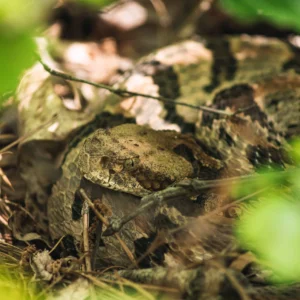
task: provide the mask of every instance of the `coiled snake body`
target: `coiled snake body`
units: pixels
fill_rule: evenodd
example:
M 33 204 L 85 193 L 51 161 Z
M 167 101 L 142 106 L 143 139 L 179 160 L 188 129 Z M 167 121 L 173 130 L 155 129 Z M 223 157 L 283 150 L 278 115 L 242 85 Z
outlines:
M 138 125 L 130 124 L 121 125 L 108 130 L 98 129 L 83 139 L 70 150 L 62 167 L 62 176 L 54 186 L 48 205 L 48 213 L 51 235 L 54 240 L 66 235 L 65 246 L 79 251 L 82 238 L 82 201 L 77 192 L 83 186 L 92 200 L 99 199 L 104 206 L 109 208 L 108 217 L 121 216 L 133 210 L 139 204 L 139 197 L 164 188 L 187 177 L 191 178 L 212 179 L 243 175 L 251 173 L 261 166 L 276 164 L 280 168 L 284 168 L 290 162 L 283 149 L 286 140 L 299 134 L 300 96 L 300 77 L 297 73 L 298 67 L 298 58 L 294 49 L 286 43 L 278 40 L 259 37 L 240 36 L 208 41 L 190 40 L 164 48 L 142 59 L 131 72 L 125 74 L 115 87 L 155 96 L 160 96 L 196 106 L 203 105 L 229 113 L 240 112 L 230 117 L 211 113 L 184 106 L 174 105 L 139 96 L 133 97 L 122 97 L 112 94 L 106 94 L 104 113 L 112 115 L 120 114 L 127 118 L 134 119 Z M 121 230 L 120 235 L 132 252 L 137 253 L 137 240 L 150 239 L 157 229 L 157 211 L 152 210 L 130 222 Z M 107 237 L 102 239 L 98 255 L 100 263 L 127 266 L 130 261 L 114 237 Z M 174 214 L 192 217 L 202 214 L 216 206 L 210 195 L 197 202 L 189 201 L 176 205 L 172 208 Z

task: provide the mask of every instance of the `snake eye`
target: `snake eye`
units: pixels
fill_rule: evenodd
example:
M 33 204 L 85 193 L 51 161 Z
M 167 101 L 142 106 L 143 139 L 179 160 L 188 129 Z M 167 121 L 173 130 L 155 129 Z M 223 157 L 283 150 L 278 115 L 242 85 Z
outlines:
M 101 156 L 100 162 L 100 166 L 101 164 L 102 168 L 107 168 L 107 167 L 109 163 L 109 157 L 105 156 L 103 156 L 102 158 Z
M 137 158 L 133 158 L 127 159 L 124 161 L 124 169 L 127 170 L 131 171 L 136 169 L 139 163 L 139 158 L 135 157 Z

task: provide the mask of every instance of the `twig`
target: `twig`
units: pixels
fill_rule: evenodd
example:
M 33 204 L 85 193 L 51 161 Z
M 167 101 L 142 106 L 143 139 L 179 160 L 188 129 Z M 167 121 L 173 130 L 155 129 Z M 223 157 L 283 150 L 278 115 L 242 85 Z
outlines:
M 31 136 L 36 133 L 43 128 L 48 125 L 55 121 L 57 117 L 57 115 L 55 116 L 53 116 L 52 119 L 45 123 L 39 126 L 39 127 L 23 136 L 14 141 L 0 150 L 0 154 L 6 153 L 5 152 Z
M 142 295 L 144 299 L 148 299 L 153 300 L 157 299 L 156 297 L 147 291 L 139 284 L 132 282 L 125 278 L 120 277 L 117 272 L 115 272 L 120 278 L 122 283 L 127 285 L 128 286 L 133 288 L 137 291 Z
M 145 290 L 148 289 L 158 291 L 171 292 L 176 293 L 180 292 L 176 288 L 164 287 L 157 285 L 157 286 L 146 284 L 139 283 L 137 284 L 126 279 L 119 274 L 120 270 L 118 273 L 114 272 L 111 279 L 103 278 L 98 278 L 89 274 L 83 273 L 84 272 L 73 271 L 72 273 L 82 277 L 89 280 L 90 282 L 106 291 L 111 292 L 117 297 L 122 298 L 125 296 L 124 292 L 116 289 L 116 288 L 112 286 L 121 283 L 126 286 L 132 287 L 144 297 L 141 299 L 154 299 L 152 295 Z M 114 296 L 113 298 L 117 299 Z
M 63 235 L 56 243 L 49 252 L 49 255 L 54 251 L 66 236 L 67 235 Z
M 7 176 L 2 169 L 1 167 L 0 170 L 0 178 L 2 178 L 5 183 L 9 186 L 12 191 L 15 191 L 11 182 Z
M 151 99 L 157 100 L 166 103 L 174 105 L 179 105 L 187 107 L 194 109 L 208 112 L 225 116 L 232 116 L 233 114 L 223 110 L 220 110 L 204 106 L 199 105 L 199 106 L 173 100 L 173 99 L 160 96 L 155 96 L 122 89 L 118 89 L 111 86 L 99 83 L 92 82 L 87 80 L 81 79 L 65 73 L 54 70 L 46 64 L 39 58 L 39 61 L 47 72 L 52 75 L 58 77 L 68 80 L 87 84 L 110 91 L 110 92 L 123 97 L 138 96 Z
M 77 274 L 77 275 L 87 279 L 95 285 L 101 288 L 110 290 L 114 288 L 101 281 L 96 278 L 95 277 L 88 274 L 86 274 L 82 272 L 80 272 L 74 271 L 73 273 Z
M 121 0 L 117 1 L 108 6 L 106 6 L 99 12 L 105 15 L 106 14 L 119 7 L 120 7 L 125 4 L 134 0 Z
M 3 140 L 1 141 L 6 140 L 12 141 L 15 140 L 17 138 L 16 135 L 12 134 L 0 134 L 0 140 Z
M 149 247 L 146 250 L 137 260 L 137 264 L 138 264 L 144 260 L 148 255 L 152 253 L 158 248 L 162 245 L 166 243 L 166 239 L 165 236 L 163 236 L 162 232 L 158 232 L 158 233 L 155 238 L 151 243 Z M 130 269 L 134 268 L 134 266 L 133 265 L 128 268 Z
M 103 234 L 104 236 L 108 236 L 112 235 L 120 230 L 126 223 L 130 221 L 134 218 L 147 210 L 151 207 L 159 204 L 165 202 L 179 198 L 193 196 L 198 194 L 204 189 L 226 186 L 230 183 L 238 182 L 243 181 L 256 180 L 260 175 L 252 175 L 248 176 L 240 177 L 235 177 L 217 180 L 210 180 L 188 179 L 182 181 L 178 183 L 174 186 L 169 187 L 161 191 L 156 192 L 145 196 L 141 199 L 141 203 L 137 209 L 131 213 L 121 218 L 115 220 L 111 223 Z
M 236 116 L 236 115 L 241 113 L 244 112 L 245 112 L 255 107 L 257 105 L 253 104 L 251 105 L 250 105 L 246 107 L 237 109 L 232 115 L 232 116 Z
M 93 249 L 91 260 L 92 267 L 93 271 L 95 269 L 96 261 L 97 252 L 100 244 L 102 231 L 102 225 L 103 223 L 99 220 L 97 220 L 96 233 L 96 238 Z
M 83 189 L 80 189 L 80 193 L 83 198 L 93 210 L 96 216 L 101 220 L 104 225 L 109 226 L 109 222 L 103 217 L 95 207 L 94 203 L 91 201 Z M 136 266 L 137 264 L 133 255 L 127 246 L 118 234 L 116 234 L 116 237 L 124 251 L 132 263 Z
M 164 286 L 157 285 L 145 284 L 139 282 L 138 285 L 138 286 L 143 288 L 145 289 L 159 291 L 173 293 L 179 293 L 180 291 L 179 289 L 175 288 L 168 287 Z M 101 277 L 101 281 L 106 282 L 111 284 L 115 284 L 116 282 L 116 280 L 112 280 L 104 278 Z M 127 285 L 132 286 L 133 281 L 127 281 L 130 283 Z M 120 277 L 123 279 L 124 279 L 124 277 Z
M 176 30 L 177 37 L 181 39 L 185 39 L 191 36 L 195 33 L 195 28 L 198 20 L 200 20 L 204 13 L 208 11 L 211 7 L 213 4 L 215 0 L 203 0 L 205 1 L 200 0 L 196 7 L 191 11 L 190 15 L 185 18 L 184 22 L 181 23 Z
M 159 19 L 159 22 L 162 27 L 165 28 L 171 25 L 172 20 L 164 2 L 161 0 L 150 0 L 151 3 L 156 12 Z
M 85 202 L 84 200 L 82 212 L 83 218 L 82 216 L 83 228 L 83 250 L 86 255 L 85 258 L 85 264 L 86 270 L 87 272 L 91 272 L 92 269 L 91 264 L 91 260 L 89 248 L 89 238 L 88 234 L 89 222 L 89 206 L 86 200 Z
M 203 220 L 208 220 L 213 216 L 218 214 L 232 206 L 242 202 L 256 195 L 261 193 L 267 189 L 267 187 L 263 189 L 262 189 L 251 194 L 236 200 L 228 204 L 227 204 L 215 209 L 208 213 L 199 217 Z M 158 247 L 164 244 L 164 240 L 160 237 L 162 236 L 157 235 L 155 239 L 151 244 L 150 246 L 137 261 L 137 263 L 139 263 L 146 257 L 151 253 L 155 251 Z M 170 230 L 169 230 L 168 234 L 171 235 L 175 234 L 179 231 L 183 229 L 183 227 L 187 227 L 192 225 L 198 222 L 198 218 L 195 219 L 188 222 L 183 226 L 180 226 L 174 229 Z
M 5 199 L 7 200 L 4 200 L 7 205 L 10 205 L 15 207 L 22 211 L 27 215 L 35 222 L 36 222 L 36 220 L 31 213 L 19 204 L 18 203 L 10 202 L 12 201 Z
M 212 216 L 212 215 L 216 215 L 224 211 L 229 208 L 253 197 L 262 193 L 267 190 L 270 186 L 268 186 L 264 188 L 254 192 L 241 198 L 236 200 L 232 202 L 215 209 L 208 213 L 201 217 L 205 218 L 208 218 Z M 193 222 L 195 221 L 190 221 Z
M 251 299 L 247 294 L 247 293 L 244 288 L 232 273 L 231 273 L 219 263 L 216 261 L 210 261 L 211 264 L 214 265 L 219 268 L 224 272 L 224 274 L 228 279 L 233 287 L 237 292 L 242 300 L 251 300 Z
M 130 280 L 136 282 L 146 288 L 150 284 L 151 286 L 160 285 L 165 285 L 162 289 L 166 289 L 170 288 L 175 289 L 171 292 L 183 293 L 187 293 L 191 292 L 192 287 L 190 286 L 191 282 L 196 279 L 199 285 L 203 286 L 203 288 L 200 292 L 206 295 L 210 288 L 208 284 L 206 284 L 205 277 L 206 271 L 208 269 L 202 266 L 200 268 L 192 270 L 188 270 L 181 268 L 172 268 L 159 267 L 142 269 L 132 270 L 129 269 L 117 271 L 120 276 Z M 101 280 L 115 280 L 115 273 L 107 273 L 101 276 Z M 199 276 L 198 274 L 202 274 Z

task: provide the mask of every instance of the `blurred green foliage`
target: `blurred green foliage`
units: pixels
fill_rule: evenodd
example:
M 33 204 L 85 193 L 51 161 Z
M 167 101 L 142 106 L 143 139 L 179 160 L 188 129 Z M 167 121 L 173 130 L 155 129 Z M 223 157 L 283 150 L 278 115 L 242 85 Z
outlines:
M 117 0 L 77 0 L 80 2 L 93 7 L 98 8 L 102 8 L 111 4 L 115 2 L 117 2 Z
M 54 289 L 49 291 L 45 290 L 49 283 L 50 282 L 43 282 L 39 279 L 34 277 L 30 268 L 23 269 L 19 267 L 12 257 L 11 259 L 7 256 L 3 262 L 1 255 L 4 254 L 0 252 L 0 299 L 21 300 L 28 300 L 61 299 L 73 299 L 81 299 L 86 295 L 86 299 L 116 300 L 120 299 L 125 300 L 131 300 L 154 299 L 154 295 L 136 284 L 129 282 L 123 282 L 119 284 L 122 285 L 122 289 L 118 289 L 117 286 L 113 287 L 100 280 L 95 278 L 96 283 L 98 281 L 101 288 L 95 285 L 93 290 L 83 285 L 82 289 L 77 290 L 75 285 L 71 288 L 64 289 L 64 285 L 58 285 L 59 289 Z M 7 257 L 10 261 L 10 263 L 7 262 Z
M 292 168 L 284 172 L 268 172 L 259 176 L 258 179 L 236 185 L 232 192 L 234 197 L 238 198 L 253 194 L 258 191 L 262 191 L 259 195 L 252 197 L 252 200 L 246 206 L 247 208 L 237 223 L 236 230 L 237 236 L 242 245 L 247 249 L 252 250 L 265 265 L 274 271 L 274 276 L 269 279 L 278 282 L 299 281 L 300 275 L 300 171 L 299 167 L 300 163 L 300 139 L 295 139 L 292 143 L 291 153 L 298 168 Z
M 300 138 L 296 138 L 291 141 L 292 148 L 290 154 L 291 152 L 291 155 L 298 166 L 300 166 Z
M 25 33 L 14 35 L 0 35 L 0 59 L 1 63 L 0 74 L 0 94 L 15 89 L 19 81 L 19 77 L 22 71 L 30 67 L 33 63 L 35 59 L 34 57 L 35 45 L 34 41 L 30 33 L 25 32 Z
M 258 172 L 262 175 L 251 178 L 250 178 L 241 183 L 242 182 L 237 182 L 232 188 L 231 193 L 232 197 L 236 199 L 242 198 L 250 195 L 259 191 L 262 191 L 268 188 L 276 185 L 277 187 L 282 186 L 282 184 L 286 179 L 287 176 L 288 178 L 288 174 L 284 173 L 276 172 L 269 172 L 266 170 L 262 169 Z
M 37 286 L 36 282 L 30 282 L 30 278 L 25 275 L 27 274 L 19 272 L 22 270 L 12 264 L 6 264 L 0 261 L 0 299 L 24 300 L 33 300 L 38 299 L 37 297 L 38 293 Z M 45 297 L 39 297 L 40 300 L 45 299 Z
M 34 41 L 34 37 L 38 35 L 46 19 L 47 14 L 56 3 L 56 0 L 33 0 L 29 1 L 19 0 L 0 0 L 0 86 L 0 105 L 5 99 L 4 93 L 15 91 L 23 71 L 31 66 L 35 60 L 35 53 L 36 47 Z M 100 8 L 115 2 L 115 0 L 75 0 Z
M 9 34 L 9 35 L 26 32 L 30 30 L 34 30 L 38 24 L 40 24 L 44 21 L 49 8 L 53 6 L 56 0 L 45 0 L 41 1 L 37 0 L 24 1 L 20 0 L 0 0 L 0 34 Z
M 252 22 L 260 20 L 265 20 L 281 27 L 287 27 L 295 30 L 300 31 L 300 0 L 284 0 L 286 1 L 278 0 L 219 0 L 226 11 L 234 16 L 238 19 L 242 21 L 247 21 Z
M 274 194 L 270 194 L 266 197 L 262 199 L 265 201 L 260 201 L 254 209 L 246 212 L 237 224 L 237 235 L 242 244 L 248 249 L 250 249 L 257 254 L 260 260 L 274 271 L 274 275 L 271 279 L 278 282 L 293 281 L 299 280 L 300 276 L 300 207 L 299 203 L 294 203 L 289 200 Z
M 20 0 L 0 0 L 0 83 L 0 96 L 6 92 L 13 91 L 17 86 L 22 72 L 33 64 L 34 60 L 35 45 L 33 37 L 39 34 L 38 30 L 42 25 L 45 20 L 46 13 L 52 6 L 55 2 L 54 0 L 45 0 L 41 1 L 37 0 L 26 1 Z M 0 97 L 1 100 L 5 100 L 5 97 Z

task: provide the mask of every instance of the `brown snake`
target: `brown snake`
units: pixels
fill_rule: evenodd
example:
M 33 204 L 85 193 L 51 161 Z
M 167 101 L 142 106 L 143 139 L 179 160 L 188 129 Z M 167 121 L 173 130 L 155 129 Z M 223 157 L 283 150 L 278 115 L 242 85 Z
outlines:
M 253 173 L 258 167 L 275 165 L 282 170 L 290 162 L 283 148 L 287 140 L 300 133 L 300 75 L 297 74 L 299 58 L 291 46 L 279 40 L 260 37 L 241 36 L 207 41 L 199 41 L 189 40 L 160 50 L 142 59 L 131 72 L 126 73 L 115 86 L 121 88 L 152 95 L 158 95 L 194 105 L 204 105 L 234 113 L 238 110 L 243 111 L 235 116 L 225 118 L 219 115 L 139 97 L 122 97 L 111 94 L 106 94 L 104 113 L 113 115 L 119 114 L 132 119 L 141 126 L 130 124 L 121 125 L 108 130 L 99 129 L 84 138 L 69 151 L 62 167 L 62 176 L 54 186 L 48 204 L 48 213 L 51 237 L 55 240 L 66 234 L 65 248 L 78 251 L 81 247 L 83 225 L 81 211 L 83 202 L 77 192 L 82 186 L 92 200 L 98 199 L 109 212 L 107 216 L 123 216 L 136 208 L 139 202 L 139 197 L 164 188 L 185 178 L 216 179 Z M 149 238 L 157 231 L 157 217 L 161 213 L 153 209 L 127 224 L 119 234 L 133 254 L 137 252 L 136 240 Z M 130 262 L 113 236 L 102 239 L 99 254 L 99 264 L 120 265 L 127 266 Z M 193 217 L 211 210 L 219 202 L 210 195 L 195 203 L 187 200 L 186 205 L 178 204 L 171 208 L 173 215 Z

